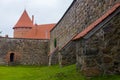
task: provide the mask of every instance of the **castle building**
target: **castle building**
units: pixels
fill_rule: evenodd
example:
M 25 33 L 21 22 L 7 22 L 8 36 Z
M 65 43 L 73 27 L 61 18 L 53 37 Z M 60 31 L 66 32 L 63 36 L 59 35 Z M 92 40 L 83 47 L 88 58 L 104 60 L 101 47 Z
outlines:
M 1 38 L 0 36 L 0 65 L 3 64 L 10 64 L 12 63 L 26 65 L 45 65 L 60 64 L 60 66 L 72 64 L 76 64 L 77 70 L 82 72 L 85 76 L 93 76 L 107 74 L 120 74 L 120 0 L 101 0 L 103 1 L 97 0 L 74 0 L 72 4 L 71 5 L 57 24 L 48 24 L 40 25 L 34 24 L 34 16 L 32 16 L 32 21 L 25 10 L 24 11 L 22 15 L 14 27 L 13 26 L 14 32 L 14 38 Z
M 56 25 L 54 24 L 44 24 L 42 25 L 34 24 L 34 16 L 32 16 L 32 21 L 30 18 L 26 10 L 24 10 L 24 11 L 20 18 L 14 27 L 13 26 L 14 32 L 14 38 L 24 38 L 39 39 L 50 39 L 50 30 Z
M 0 65 L 14 65 L 18 64 L 25 65 L 47 65 L 48 63 L 48 57 L 49 47 L 50 31 L 55 25 L 56 24 L 41 24 L 43 25 L 34 24 L 34 17 L 33 15 L 31 20 L 26 10 L 24 10 L 24 11 L 20 18 L 13 28 L 14 30 L 14 36 L 13 38 L 5 37 L 0 37 Z
M 101 0 L 103 1 L 97 0 L 74 0 L 70 7 L 68 9 L 60 20 L 56 25 L 50 32 L 51 37 L 50 42 L 49 64 L 50 65 L 55 64 L 59 62 L 59 63 L 61 66 L 76 63 L 77 67 L 77 70 L 82 72 L 84 75 L 89 76 L 93 76 L 107 74 L 119 74 L 120 72 L 120 25 L 120 0 Z M 57 61 L 58 59 L 58 62 L 54 62 Z

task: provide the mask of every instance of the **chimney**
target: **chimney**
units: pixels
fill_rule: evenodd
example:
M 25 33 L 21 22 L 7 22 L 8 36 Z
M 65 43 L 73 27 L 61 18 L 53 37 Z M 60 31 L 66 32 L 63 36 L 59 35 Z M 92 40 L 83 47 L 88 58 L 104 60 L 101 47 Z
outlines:
M 34 15 L 32 15 L 32 22 L 34 25 Z

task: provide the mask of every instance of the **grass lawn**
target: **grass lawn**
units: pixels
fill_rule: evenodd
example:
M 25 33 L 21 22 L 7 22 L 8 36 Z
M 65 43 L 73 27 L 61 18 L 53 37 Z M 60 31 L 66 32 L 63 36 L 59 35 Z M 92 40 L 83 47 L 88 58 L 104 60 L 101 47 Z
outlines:
M 14 67 L 10 66 L 0 66 L 0 80 L 86 80 L 85 77 L 76 72 L 76 70 L 75 65 L 70 65 L 72 66 L 69 66 L 61 68 L 57 66 L 47 67 L 30 66 L 12 66 Z M 89 80 L 120 80 L 120 76 L 118 75 L 112 75 L 114 76 L 110 76 L 94 77 Z

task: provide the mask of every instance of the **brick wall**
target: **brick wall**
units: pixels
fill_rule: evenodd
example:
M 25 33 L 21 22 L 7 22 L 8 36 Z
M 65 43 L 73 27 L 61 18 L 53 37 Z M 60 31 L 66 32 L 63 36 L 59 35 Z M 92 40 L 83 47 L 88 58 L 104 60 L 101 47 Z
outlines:
M 32 29 L 30 28 L 14 28 L 14 38 L 24 38 L 24 37 L 26 34 L 27 33 Z

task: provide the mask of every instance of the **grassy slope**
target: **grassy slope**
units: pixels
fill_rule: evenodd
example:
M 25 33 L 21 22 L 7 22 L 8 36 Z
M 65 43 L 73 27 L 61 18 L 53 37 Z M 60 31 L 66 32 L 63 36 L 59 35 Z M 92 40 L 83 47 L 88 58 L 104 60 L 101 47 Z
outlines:
M 1 66 L 0 69 L 0 80 L 85 80 L 85 77 L 76 72 L 75 67 L 75 65 L 70 65 L 72 66 L 68 66 L 63 68 L 59 68 L 58 66 L 47 67 L 43 67 L 27 66 L 23 66 L 11 67 L 7 67 Z M 99 77 L 95 77 L 90 80 L 120 80 L 120 76 L 119 75 L 115 75 L 113 76 L 109 76 Z

